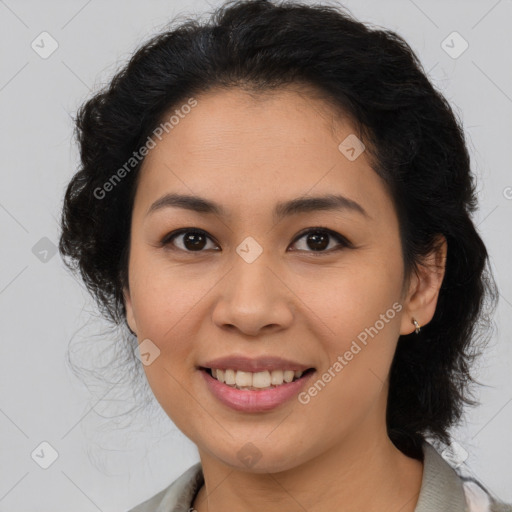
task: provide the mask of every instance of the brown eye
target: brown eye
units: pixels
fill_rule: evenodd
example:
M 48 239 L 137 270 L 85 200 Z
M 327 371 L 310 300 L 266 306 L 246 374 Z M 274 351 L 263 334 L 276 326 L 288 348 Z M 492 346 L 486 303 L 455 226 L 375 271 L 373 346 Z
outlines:
M 208 240 L 212 240 L 204 231 L 196 229 L 191 229 L 183 229 L 174 232 L 166 236 L 162 241 L 162 246 L 175 245 L 177 249 L 189 252 L 201 252 L 207 246 Z M 180 240 L 182 244 L 175 244 L 175 240 Z
M 196 228 L 184 228 L 166 235 L 161 242 L 162 246 L 168 247 L 186 252 L 203 252 L 208 249 L 217 251 L 221 249 L 214 243 L 212 238 L 204 231 Z M 305 239 L 305 247 L 293 250 L 298 250 L 303 252 L 318 253 L 318 255 L 331 252 L 346 247 L 352 247 L 351 243 L 344 237 L 338 233 L 325 228 L 310 228 L 295 239 L 294 245 L 301 239 Z M 208 242 L 212 242 L 214 247 L 208 246 Z M 333 241 L 335 242 L 333 247 Z
M 295 245 L 300 239 L 305 239 L 305 249 L 296 249 L 307 252 L 330 252 L 334 250 L 338 250 L 343 247 L 350 247 L 351 244 L 340 234 L 324 228 L 310 228 L 295 240 Z M 326 249 L 329 245 L 333 238 L 337 242 L 334 246 L 327 250 Z

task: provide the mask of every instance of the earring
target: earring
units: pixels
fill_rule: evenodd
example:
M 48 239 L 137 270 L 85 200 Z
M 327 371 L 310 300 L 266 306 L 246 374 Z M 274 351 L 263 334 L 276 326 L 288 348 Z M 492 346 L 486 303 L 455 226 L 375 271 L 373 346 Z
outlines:
M 412 323 L 414 324 L 415 328 L 415 333 L 418 334 L 420 333 L 421 327 L 420 325 L 415 318 L 412 318 Z

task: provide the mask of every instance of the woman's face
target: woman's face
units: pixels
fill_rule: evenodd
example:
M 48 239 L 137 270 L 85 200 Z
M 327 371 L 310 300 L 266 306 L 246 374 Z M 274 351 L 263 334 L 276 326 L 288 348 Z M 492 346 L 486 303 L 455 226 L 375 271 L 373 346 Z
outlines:
M 129 267 L 130 291 L 126 290 L 127 320 L 141 344 L 145 372 L 155 396 L 172 421 L 197 445 L 200 452 L 229 466 L 264 471 L 283 471 L 343 446 L 355 448 L 363 440 L 380 440 L 385 434 L 387 378 L 399 335 L 414 331 L 407 308 L 408 294 L 402 297 L 403 267 L 397 215 L 381 178 L 369 167 L 364 150 L 360 155 L 351 125 L 339 119 L 334 126 L 326 104 L 288 89 L 256 98 L 236 88 L 197 96 L 197 106 L 181 110 L 178 123 L 148 152 L 142 167 L 133 210 Z M 241 360 L 214 364 L 221 369 L 254 369 L 253 373 L 228 374 L 239 384 L 269 386 L 268 378 L 283 378 L 278 370 L 315 369 L 297 381 L 264 391 L 239 389 L 214 380 L 203 370 L 212 360 L 231 356 L 249 358 L 248 367 Z M 154 204 L 169 194 L 193 196 L 218 206 L 219 212 L 181 201 Z M 320 207 L 326 196 L 347 198 Z M 254 361 L 266 357 L 284 358 L 286 362 Z M 296 208 L 281 205 L 297 200 Z

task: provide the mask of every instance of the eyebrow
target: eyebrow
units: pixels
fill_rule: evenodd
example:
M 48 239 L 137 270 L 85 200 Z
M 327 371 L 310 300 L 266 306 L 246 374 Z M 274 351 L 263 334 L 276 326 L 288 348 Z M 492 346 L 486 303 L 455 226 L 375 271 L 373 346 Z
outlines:
M 357 213 L 369 219 L 372 218 L 361 205 L 355 201 L 342 195 L 327 194 L 322 196 L 297 198 L 276 204 L 273 214 L 274 218 L 278 220 L 289 216 L 316 211 L 323 211 L 342 210 Z M 208 199 L 197 196 L 172 193 L 168 193 L 154 202 L 147 211 L 146 216 L 153 212 L 166 208 L 173 207 L 181 208 L 205 214 L 214 214 L 220 216 L 226 216 L 226 211 L 222 206 Z

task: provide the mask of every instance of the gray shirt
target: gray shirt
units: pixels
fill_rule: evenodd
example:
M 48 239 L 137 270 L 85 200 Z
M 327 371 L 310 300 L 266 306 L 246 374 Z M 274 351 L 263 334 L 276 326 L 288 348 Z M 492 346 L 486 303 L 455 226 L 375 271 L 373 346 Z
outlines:
M 512 506 L 499 501 L 491 496 L 489 492 L 475 480 L 459 475 L 438 453 L 429 443 L 424 442 L 423 447 L 424 461 L 424 468 L 421 488 L 415 512 L 512 512 Z M 170 485 L 148 500 L 131 509 L 129 512 L 193 512 L 192 504 L 204 481 L 201 464 L 200 461 L 189 468 L 177 479 Z

